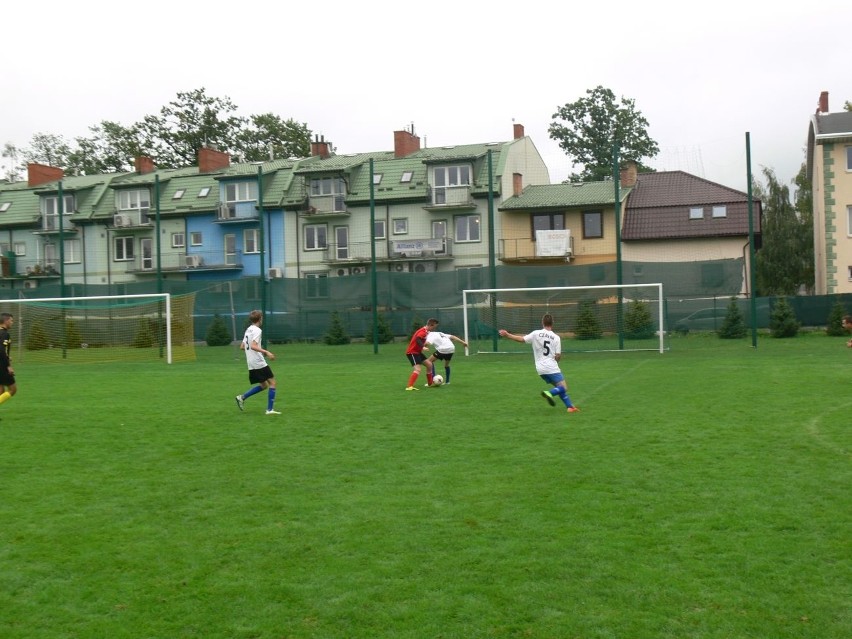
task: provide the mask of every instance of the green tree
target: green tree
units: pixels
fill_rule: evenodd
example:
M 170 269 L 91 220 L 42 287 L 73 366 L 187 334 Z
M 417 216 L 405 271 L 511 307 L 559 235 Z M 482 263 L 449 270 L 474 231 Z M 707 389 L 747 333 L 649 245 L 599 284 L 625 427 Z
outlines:
M 596 303 L 591 300 L 585 300 L 580 303 L 576 323 L 575 334 L 578 340 L 587 340 L 600 339 L 603 333 L 598 320 L 596 312 Z
M 742 312 L 740 310 L 735 298 L 732 298 L 729 303 L 726 315 L 718 331 L 718 336 L 723 339 L 737 339 L 745 337 L 748 331 Z
M 228 345 L 232 342 L 232 338 L 226 322 L 219 314 L 215 314 L 206 332 L 205 340 L 208 346 L 223 346 Z
M 808 250 L 807 246 L 812 244 L 812 223 L 803 220 L 791 202 L 789 187 L 780 183 L 771 169 L 764 167 L 763 172 L 768 184 L 764 189 L 759 183 L 754 186 L 754 194 L 763 202 L 761 223 L 762 247 L 757 253 L 755 271 L 758 295 L 764 296 L 777 295 L 795 295 L 802 286 L 813 286 L 813 249 Z
M 846 335 L 846 330 L 843 328 L 842 319 L 846 313 L 843 303 L 839 299 L 833 305 L 827 320 L 826 331 L 827 335 L 834 336 Z
M 382 313 L 377 313 L 378 343 L 384 344 L 393 342 L 394 336 L 390 324 Z M 373 329 L 370 325 L 365 335 L 365 341 L 369 343 L 373 343 Z
M 348 344 L 351 342 L 351 338 L 347 333 L 340 314 L 336 311 L 334 311 L 331 316 L 329 329 L 324 338 L 325 345 L 339 345 Z
M 773 306 L 770 316 L 770 333 L 772 337 L 780 338 L 795 337 L 801 325 L 798 321 L 792 308 L 785 297 L 780 297 Z
M 8 142 L 3 145 L 2 157 L 8 159 L 8 167 L 3 177 L 10 182 L 15 182 L 20 180 L 21 173 L 21 169 L 18 163 L 18 159 L 19 153 L 18 148 L 13 144 Z
M 278 158 L 306 157 L 310 155 L 310 139 L 311 133 L 306 124 L 297 122 L 291 119 L 285 120 L 271 113 L 250 116 L 248 124 L 237 134 L 237 148 L 241 150 L 243 162 L 255 162 Z
M 618 103 L 612 90 L 600 86 L 586 91 L 587 96 L 561 106 L 553 116 L 554 120 L 549 126 L 549 135 L 571 159 L 574 164 L 583 166 L 583 170 L 570 176 L 568 181 L 599 181 L 612 176 L 613 144 L 618 143 L 620 158 L 625 161 L 632 160 L 636 162 L 639 171 L 647 172 L 652 170 L 642 164 L 642 158 L 654 158 L 659 152 L 658 144 L 647 134 L 648 120 L 636 109 L 634 100 L 622 97 Z
M 67 166 L 72 149 L 63 136 L 46 133 L 37 133 L 31 139 L 30 146 L 20 151 L 23 161 L 23 168 L 26 169 L 26 163 L 38 163 L 56 167 L 62 167 Z
M 636 300 L 631 303 L 625 316 L 625 337 L 628 339 L 648 339 L 654 335 L 654 325 L 652 316 L 649 308 L 647 304 L 639 300 Z
M 807 167 L 804 162 L 793 181 L 796 188 L 794 205 L 799 219 L 798 245 L 797 254 L 802 267 L 802 284 L 811 295 L 815 287 L 815 273 L 813 199 L 813 190 L 811 181 L 807 176 Z

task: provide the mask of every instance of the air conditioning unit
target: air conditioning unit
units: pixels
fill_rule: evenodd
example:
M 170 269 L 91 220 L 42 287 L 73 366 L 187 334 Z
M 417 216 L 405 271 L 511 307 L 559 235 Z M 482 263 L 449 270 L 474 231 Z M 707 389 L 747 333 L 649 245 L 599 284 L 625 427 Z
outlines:
M 425 272 L 436 272 L 436 262 L 425 261 L 423 262 L 412 262 L 409 268 L 410 272 L 422 273 Z
M 350 275 L 353 275 L 362 274 L 366 272 L 366 267 L 356 266 L 354 267 L 350 267 L 349 272 Z
M 271 279 L 277 279 L 283 277 L 283 272 L 281 268 L 273 267 L 268 269 L 268 277 Z
M 393 266 L 393 271 L 398 272 L 403 272 L 407 270 L 407 265 L 402 263 L 398 263 L 394 265 Z
M 236 217 L 236 204 L 232 203 L 219 203 L 219 219 L 232 219 Z
M 24 283 L 24 288 L 27 289 L 33 289 L 37 288 L 38 284 L 38 281 L 34 280 L 25 280 Z
M 118 228 L 123 227 L 128 227 L 133 225 L 132 219 L 129 215 L 121 214 L 114 214 L 114 221 L 113 225 Z
M 185 266 L 189 268 L 195 268 L 200 267 L 203 263 L 203 258 L 199 255 L 185 255 Z
M 349 273 L 348 269 L 344 268 L 341 268 L 337 269 L 336 273 L 338 277 L 344 277 L 348 275 L 349 275 Z

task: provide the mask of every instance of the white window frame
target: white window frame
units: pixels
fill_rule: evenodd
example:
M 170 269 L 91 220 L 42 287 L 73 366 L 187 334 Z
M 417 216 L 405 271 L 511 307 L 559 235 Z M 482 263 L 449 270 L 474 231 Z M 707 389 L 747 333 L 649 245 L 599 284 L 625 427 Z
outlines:
M 27 246 L 25 242 L 13 242 L 12 249 L 17 257 L 26 256 L 26 250 Z
M 847 237 L 852 237 L 852 205 L 847 205 Z
M 379 220 L 374 220 L 374 239 L 387 239 L 387 229 L 386 220 L 383 219 Z
M 712 206 L 712 217 L 717 219 L 722 218 L 727 218 L 727 210 L 725 205 L 718 206 Z
M 310 181 L 310 194 L 313 196 L 335 195 L 346 196 L 346 184 L 344 179 L 339 177 L 326 176 L 324 177 L 312 178 Z
M 472 243 L 481 242 L 481 214 L 471 214 L 469 215 L 463 215 L 455 216 L 453 223 L 454 229 L 454 243 Z M 476 229 L 475 237 L 473 237 L 472 229 Z
M 393 218 L 392 221 L 392 231 L 394 235 L 403 235 L 408 233 L 408 218 Z
M 199 198 L 203 198 L 207 197 L 210 193 L 211 189 L 211 187 L 206 186 L 201 188 L 197 196 Z
M 42 196 L 41 201 L 42 213 L 46 216 L 58 216 L 58 195 L 54 195 L 52 196 Z M 63 197 L 64 204 L 63 215 L 70 215 L 74 213 L 75 205 L 75 199 L 73 194 L 64 194 Z
M 203 246 L 203 237 L 202 232 L 196 231 L 190 233 L 190 246 Z
M 247 181 L 231 182 L 224 184 L 225 198 L 225 202 L 228 203 L 258 201 L 257 180 L 249 180 Z
M 328 245 L 328 229 L 326 224 L 309 224 L 304 226 L 303 234 L 304 246 L 304 251 L 310 251 L 325 250 Z
M 413 171 L 404 171 L 401 176 L 400 181 L 400 183 L 409 183 L 412 181 L 414 173 Z
M 172 198 L 173 200 L 177 200 L 181 199 L 184 195 L 186 191 L 186 189 L 179 189 L 177 190 L 176 190 Z
M 326 271 L 321 273 L 304 273 L 306 299 L 324 299 L 329 297 L 329 276 Z
M 12 202 L 2 202 L 4 203 L 0 203 L 0 213 L 8 211 L 11 206 Z
M 184 248 L 186 244 L 186 237 L 184 232 L 176 232 L 171 234 L 171 244 L 172 248 Z
M 690 207 L 689 212 L 689 220 L 704 220 L 704 207 Z
M 846 171 L 852 171 L 852 145 L 844 147 L 846 148 Z
M 245 229 L 243 235 L 243 254 L 257 254 L 260 252 L 259 235 L 259 229 Z
M 116 192 L 116 208 L 120 211 L 134 211 L 149 210 L 151 201 L 149 189 L 124 189 Z
M 63 256 L 65 264 L 76 264 L 81 263 L 82 259 L 81 248 L 81 240 L 77 238 L 64 239 L 64 254 Z
M 118 262 L 131 262 L 135 259 L 134 250 L 134 238 L 131 236 L 114 237 L 114 246 L 113 261 Z

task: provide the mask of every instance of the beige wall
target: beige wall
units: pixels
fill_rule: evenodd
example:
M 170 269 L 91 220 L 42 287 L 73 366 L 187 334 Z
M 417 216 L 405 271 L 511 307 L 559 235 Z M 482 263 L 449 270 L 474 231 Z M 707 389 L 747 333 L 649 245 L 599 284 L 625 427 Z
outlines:
M 852 172 L 846 169 L 846 155 L 849 144 L 835 143 L 815 146 L 815 156 L 812 160 L 813 174 L 815 272 L 815 294 L 852 293 L 852 282 L 849 276 L 849 270 L 852 265 L 852 237 L 850 233 L 848 207 L 852 205 Z M 826 184 L 826 165 L 830 166 L 830 175 Z

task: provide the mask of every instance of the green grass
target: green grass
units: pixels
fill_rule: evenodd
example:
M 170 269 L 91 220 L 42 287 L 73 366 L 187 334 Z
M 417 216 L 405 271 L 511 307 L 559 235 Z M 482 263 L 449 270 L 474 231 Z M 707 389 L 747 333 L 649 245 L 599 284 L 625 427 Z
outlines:
M 456 356 L 450 387 L 403 392 L 409 370 L 402 343 L 383 345 L 376 356 L 370 346 L 275 345 L 280 416 L 264 416 L 266 394 L 253 396 L 240 414 L 232 397 L 249 387 L 243 358 L 233 347 L 200 348 L 193 364 L 36 364 L 18 367 L 19 394 L 0 408 L 0 634 L 4 639 L 115 638 L 501 638 L 616 639 L 702 638 L 843 639 L 852 636 L 852 515 L 850 423 L 852 367 L 843 339 L 806 334 L 791 340 L 729 341 L 699 336 L 673 339 L 671 352 L 569 354 L 563 362 L 573 400 L 583 411 L 572 416 L 543 402 L 531 355 Z

